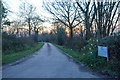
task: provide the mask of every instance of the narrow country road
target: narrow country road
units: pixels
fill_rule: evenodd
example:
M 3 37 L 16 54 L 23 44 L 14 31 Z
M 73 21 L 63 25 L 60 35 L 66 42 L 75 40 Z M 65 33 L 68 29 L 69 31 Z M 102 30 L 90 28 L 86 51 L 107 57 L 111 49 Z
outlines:
M 79 65 L 62 53 L 62 51 L 57 48 L 50 43 L 45 43 L 43 47 L 38 51 L 30 55 L 25 58 L 23 58 L 14 62 L 7 64 L 3 66 L 3 73 L 2 71 L 3 75 L 2 74 L 3 78 L 101 78 L 101 76 L 98 76 L 98 75 L 91 72 L 85 68 Z

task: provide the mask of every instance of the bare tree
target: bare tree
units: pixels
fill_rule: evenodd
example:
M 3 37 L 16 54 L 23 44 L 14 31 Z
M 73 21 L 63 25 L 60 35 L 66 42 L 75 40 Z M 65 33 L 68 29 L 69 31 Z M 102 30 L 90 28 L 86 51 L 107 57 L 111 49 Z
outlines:
M 17 35 L 19 36 L 19 27 L 20 29 L 21 20 L 15 20 L 17 21 L 12 21 L 12 25 L 15 30 Z
M 98 1 L 93 1 L 93 2 L 90 0 L 84 1 L 84 2 L 76 0 L 76 2 L 78 5 L 84 16 L 83 18 L 85 19 L 83 20 L 86 28 L 86 39 L 89 39 L 91 36 L 91 34 L 93 26 L 92 24 L 96 25 L 95 28 L 97 31 L 97 37 L 104 37 L 110 35 L 110 32 L 112 35 L 115 29 L 120 16 L 120 14 L 117 14 L 118 7 L 120 3 L 120 1 L 116 2 L 113 1 L 113 2 L 110 0 L 102 2 Z
M 31 22 L 33 25 L 34 30 L 35 34 L 35 39 L 38 43 L 38 35 L 39 31 L 37 30 L 41 30 L 41 28 L 40 24 L 45 21 L 41 19 L 39 15 L 34 16 L 31 20 Z
M 32 23 L 34 27 L 34 31 L 38 30 L 40 28 L 40 24 L 45 21 L 41 19 L 40 16 L 36 15 L 38 16 L 34 16 L 31 20 L 31 24 Z
M 35 12 L 36 9 L 37 8 L 32 5 L 28 3 L 23 2 L 20 6 L 20 16 L 25 18 L 29 26 L 29 35 L 31 35 L 31 25 L 30 22 L 31 24 L 31 19 L 33 16 Z
M 82 13 L 83 17 L 82 15 L 84 23 L 85 24 L 86 32 L 86 37 L 87 41 L 92 35 L 91 33 L 93 32 L 89 30 L 92 29 L 92 25 L 95 18 L 95 8 L 96 10 L 95 2 L 91 3 L 93 2 L 90 2 L 90 0 L 84 2 L 76 0 L 77 6 L 78 4 L 80 11 L 81 9 Z
M 61 22 L 62 23 L 66 26 L 69 27 L 70 31 L 70 34 L 72 40 L 73 34 L 73 28 L 80 24 L 82 21 L 79 21 L 82 19 L 78 19 L 81 17 L 78 15 L 78 9 L 77 11 L 78 7 L 76 4 L 76 3 L 73 2 L 69 0 L 70 1 L 65 2 L 61 1 L 57 2 L 59 1 L 51 2 L 44 3 L 44 6 L 48 12 L 49 12 L 54 16 L 56 20 Z
M 120 12 L 118 15 L 117 13 L 118 7 L 120 3 L 120 1 L 116 2 L 111 2 L 111 0 L 106 1 L 108 2 L 97 2 L 96 5 L 97 6 L 96 13 L 96 19 L 95 19 L 98 29 L 98 31 L 99 37 L 103 37 L 108 36 L 111 34 L 112 35 L 114 30 L 115 30 L 117 22 L 118 22 L 120 16 Z

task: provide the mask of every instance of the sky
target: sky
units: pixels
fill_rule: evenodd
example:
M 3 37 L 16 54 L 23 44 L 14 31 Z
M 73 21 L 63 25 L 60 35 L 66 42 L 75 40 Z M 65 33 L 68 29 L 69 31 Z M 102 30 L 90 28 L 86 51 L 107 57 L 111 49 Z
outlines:
M 31 4 L 36 7 L 36 10 L 38 11 L 36 11 L 38 15 L 41 15 L 47 17 L 51 17 L 52 15 L 45 10 L 42 6 L 43 6 L 43 0 L 1 0 L 6 4 L 4 5 L 8 7 L 7 8 L 11 11 L 15 12 L 19 12 L 19 7 L 22 1 L 25 2 L 25 1 Z M 9 13 L 8 16 L 10 20 L 14 20 L 18 18 L 17 17 L 15 14 L 11 13 Z M 54 0 L 44 0 L 44 2 L 54 2 Z M 59 0 L 61 1 L 67 1 L 69 0 Z M 60 1 L 58 0 L 56 0 L 58 1 Z
M 31 4 L 36 7 L 36 13 L 42 17 L 42 18 L 51 17 L 52 15 L 45 10 L 42 6 L 43 6 L 43 0 L 2 0 L 3 2 L 3 4 L 4 2 L 6 7 L 7 5 L 7 7 L 10 11 L 15 12 L 13 13 L 8 13 L 8 17 L 10 21 L 12 21 L 18 19 L 18 18 L 15 13 L 16 13 L 19 13 L 19 7 L 22 1 L 25 1 Z M 48 23 L 43 24 L 45 25 L 46 24 L 47 26 L 51 24 Z
M 46 15 L 46 12 L 42 6 L 42 4 L 43 0 L 3 0 L 4 3 L 5 1 L 6 6 L 7 4 L 8 9 L 14 12 L 19 12 L 19 7 L 22 1 L 25 1 L 31 4 L 36 7 L 36 12 L 40 15 L 44 15 L 45 16 L 50 15 L 48 14 Z M 15 17 L 15 15 L 12 13 L 9 15 L 14 15 L 14 16 L 11 17 Z

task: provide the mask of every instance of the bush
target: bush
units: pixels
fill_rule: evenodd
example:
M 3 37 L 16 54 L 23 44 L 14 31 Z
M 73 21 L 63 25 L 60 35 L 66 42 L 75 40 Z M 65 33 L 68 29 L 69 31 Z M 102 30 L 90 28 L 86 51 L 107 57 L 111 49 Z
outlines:
M 61 27 L 57 27 L 57 34 L 56 32 L 57 38 L 57 44 L 60 45 L 64 45 L 65 40 L 66 38 L 65 29 Z
M 14 34 L 9 34 L 9 35 L 5 32 L 3 32 L 2 35 L 2 53 L 4 54 L 8 54 L 21 51 L 27 49 L 35 43 L 34 38 L 33 40 L 33 36 L 29 37 L 23 36 L 25 37 L 18 37 Z
M 87 51 L 86 55 L 91 51 L 94 55 L 90 57 L 91 58 L 90 61 L 93 63 L 88 62 L 88 64 L 93 64 L 93 67 L 91 68 L 95 68 L 100 69 L 104 72 L 108 73 L 108 74 L 112 73 L 110 72 L 111 70 L 113 74 L 111 75 L 115 75 L 120 76 L 120 71 L 119 73 L 120 67 L 120 53 L 119 55 L 120 49 L 120 35 L 116 35 L 114 36 L 110 36 L 100 39 L 99 43 L 98 44 L 100 45 L 109 47 L 108 48 L 109 58 L 109 62 L 107 62 L 107 59 L 99 56 L 100 57 L 93 58 L 93 56 L 96 56 L 98 54 L 97 47 L 94 47 L 94 45 L 97 45 L 97 43 L 95 39 L 92 39 L 88 41 L 88 45 L 84 48 L 86 49 L 84 50 L 83 48 L 82 54 L 84 52 L 86 52 L 84 51 L 87 50 L 89 51 Z M 88 57 L 87 55 L 83 60 L 84 62 L 84 60 L 88 61 L 89 59 L 89 55 Z M 91 48 L 91 50 L 90 50 L 87 49 Z M 92 43 L 92 47 L 91 45 Z
M 73 42 L 72 42 L 74 47 L 72 48 L 75 50 L 80 51 L 82 47 L 87 45 L 87 41 L 83 38 L 80 36 L 76 36 L 73 38 Z

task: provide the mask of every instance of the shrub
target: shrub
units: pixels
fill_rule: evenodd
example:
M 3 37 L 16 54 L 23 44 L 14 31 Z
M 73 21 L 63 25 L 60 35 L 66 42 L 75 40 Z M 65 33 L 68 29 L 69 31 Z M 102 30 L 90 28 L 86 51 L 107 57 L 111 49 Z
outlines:
M 3 32 L 2 35 L 2 51 L 4 54 L 8 54 L 21 51 L 27 49 L 28 49 L 28 47 L 32 46 L 35 42 L 33 38 L 33 36 L 29 37 L 23 36 L 25 37 L 18 37 L 14 34 L 9 34 L 9 35 L 5 32 Z

